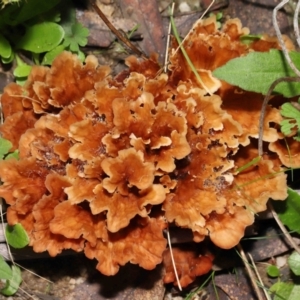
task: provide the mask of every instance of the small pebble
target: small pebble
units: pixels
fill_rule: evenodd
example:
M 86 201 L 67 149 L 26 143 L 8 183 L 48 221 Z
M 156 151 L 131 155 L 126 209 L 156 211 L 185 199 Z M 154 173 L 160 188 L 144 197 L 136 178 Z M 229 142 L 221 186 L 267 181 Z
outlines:
M 287 261 L 287 258 L 283 256 L 279 256 L 281 257 L 277 257 L 276 260 L 276 266 L 279 268 L 281 268 L 286 265 Z
M 79 277 L 76 281 L 76 284 L 80 284 L 84 282 L 85 281 L 83 277 Z
M 113 2 L 113 0 L 100 0 L 101 3 L 106 5 L 114 3 Z
M 187 4 L 189 3 L 183 2 L 181 3 L 180 3 L 178 8 L 181 13 L 183 13 L 190 12 L 191 10 L 190 6 Z
M 73 277 L 71 280 L 70 278 L 69 284 L 71 285 L 75 285 L 76 283 L 76 281 Z

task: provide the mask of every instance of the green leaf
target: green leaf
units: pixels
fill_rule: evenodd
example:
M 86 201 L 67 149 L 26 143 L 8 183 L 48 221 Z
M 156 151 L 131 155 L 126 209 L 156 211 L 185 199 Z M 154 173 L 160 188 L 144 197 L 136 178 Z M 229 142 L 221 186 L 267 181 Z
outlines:
M 51 65 L 53 61 L 60 53 L 64 51 L 65 47 L 64 45 L 58 45 L 57 47 L 46 53 L 43 59 L 41 64 L 44 65 Z
M 290 283 L 278 282 L 271 286 L 270 290 L 271 292 L 275 292 L 275 296 L 274 296 L 273 300 L 299 300 L 300 290 L 300 285 L 295 285 Z
M 65 47 L 69 47 L 69 49 L 73 52 L 78 52 L 79 50 L 79 46 L 85 46 L 87 43 L 87 38 L 89 34 L 89 30 L 88 29 L 84 27 L 80 23 L 76 23 L 71 26 L 71 32 L 66 32 L 63 44 Z
M 293 129 L 296 125 L 295 123 L 291 123 L 292 120 L 290 119 L 285 119 L 287 120 L 283 120 L 280 122 L 281 130 L 282 133 L 287 136 L 288 135 L 292 132 L 292 127 Z
M 257 40 L 261 39 L 262 35 L 254 35 L 248 34 L 250 35 L 244 35 L 240 37 L 241 42 L 245 44 L 249 44 L 256 40 Z
M 15 77 L 28 77 L 28 75 L 29 75 L 32 68 L 32 66 L 25 64 L 21 65 L 20 65 L 16 67 L 13 73 Z
M 2 6 L 1 10 L 0 27 L 3 28 L 6 24 L 10 24 L 11 21 L 12 23 L 13 18 L 12 16 L 17 12 L 19 8 L 19 4 L 17 3 L 11 3 L 11 5 L 7 5 L 4 7 Z
M 267 274 L 271 277 L 278 277 L 280 276 L 280 272 L 278 268 L 274 265 L 269 265 L 267 268 Z
M 9 141 L 3 138 L 0 138 L 0 159 L 3 159 L 5 155 L 9 153 L 9 151 L 12 147 L 12 143 Z
M 273 82 L 277 79 L 283 77 L 295 77 L 295 74 L 286 61 L 282 52 L 278 50 L 272 50 L 268 52 L 252 52 L 243 57 L 236 58 L 231 60 L 223 66 L 214 70 L 213 75 L 222 80 L 226 81 L 231 84 L 239 87 L 245 90 L 264 94 L 265 95 Z M 292 97 L 300 94 L 300 82 L 282 82 L 275 87 L 274 92 L 284 95 L 286 97 Z M 300 69 L 300 53 L 296 52 L 289 52 L 290 56 L 295 65 Z
M 5 262 L 3 257 L 0 254 L 0 279 L 11 279 L 12 277 L 12 270 L 9 265 Z
M 23 86 L 24 86 L 24 85 L 26 82 L 28 78 L 26 77 L 16 77 L 16 80 L 15 80 L 18 85 Z
M 21 271 L 20 268 L 14 265 L 12 265 L 12 278 L 6 281 L 6 286 L 2 289 L 0 291 L 3 295 L 10 296 L 16 293 L 22 281 Z
M 281 110 L 280 112 L 283 117 L 296 119 L 296 120 L 300 121 L 300 111 L 290 103 L 288 102 L 286 103 L 285 103 L 281 106 Z
M 295 275 L 299 276 L 300 274 L 300 254 L 299 254 L 295 251 L 289 256 L 288 260 L 288 264 L 290 268 L 293 272 Z
M 65 34 L 71 34 L 72 32 L 72 28 L 71 30 L 72 25 L 76 23 L 76 10 L 73 1 L 69 0 L 64 0 L 59 4 L 59 8 L 61 13 L 61 20 L 60 24 L 63 28 L 65 32 Z
M 24 79 L 26 79 L 30 73 L 32 66 L 29 65 L 24 62 L 19 56 L 20 55 L 16 55 L 17 65 L 17 66 L 14 71 L 14 76 L 17 77 L 24 77 Z
M 23 36 L 17 44 L 17 48 L 26 50 L 30 51 L 34 53 L 41 53 L 50 51 L 60 44 L 64 36 L 64 32 L 62 27 L 56 23 L 48 22 L 37 24 L 27 28 L 25 35 Z
M 1 60 L 3 64 L 8 64 L 12 62 L 14 60 L 15 56 L 14 52 L 12 50 L 11 56 L 8 58 L 1 57 Z
M 18 224 L 13 225 L 15 226 L 6 225 L 5 232 L 8 244 L 15 248 L 19 249 L 20 248 L 24 248 L 29 242 L 29 238 L 26 231 L 25 230 L 22 225 L 18 223 Z
M 292 189 L 288 188 L 288 196 L 286 200 L 287 201 L 272 201 L 273 206 L 283 224 L 287 226 L 290 230 L 300 233 L 300 224 L 299 220 L 300 212 L 300 195 Z
M 16 150 L 13 152 L 8 154 L 5 158 L 5 160 L 12 159 L 12 158 L 18 160 L 19 160 L 19 152 L 20 151 Z
M 56 10 L 58 9 L 56 6 L 56 8 L 50 11 L 48 11 L 42 15 L 42 18 L 44 22 L 50 22 L 59 23 L 61 19 L 61 16 L 59 11 Z
M 292 103 L 287 102 L 282 105 L 281 108 L 280 112 L 283 117 L 290 118 L 288 119 L 282 120 L 280 124 L 281 126 L 281 130 L 284 135 L 289 135 L 294 127 L 297 126 L 299 132 L 300 126 L 300 112 L 297 108 L 292 105 Z M 296 139 L 298 138 L 297 136 Z
M 13 11 L 13 13 L 10 17 L 10 21 L 9 24 L 11 25 L 15 25 L 20 24 L 36 16 L 38 16 L 45 12 L 47 12 L 52 8 L 57 5 L 60 1 L 61 0 L 42 1 L 40 0 L 25 0 L 27 1 L 22 1 L 22 5 L 18 5 L 18 9 L 17 11 Z
M 85 54 L 81 51 L 79 50 L 77 54 L 80 61 L 83 62 L 84 62 L 85 58 Z
M 12 55 L 12 49 L 10 44 L 8 40 L 0 33 L 0 56 L 7 59 Z

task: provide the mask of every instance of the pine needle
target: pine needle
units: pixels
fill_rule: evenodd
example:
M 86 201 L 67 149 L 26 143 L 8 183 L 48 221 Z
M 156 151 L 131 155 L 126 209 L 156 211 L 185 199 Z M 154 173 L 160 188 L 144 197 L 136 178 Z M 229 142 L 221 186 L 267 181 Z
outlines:
M 179 279 L 177 271 L 175 262 L 172 250 L 172 248 L 170 236 L 169 229 L 166 230 L 167 235 L 167 239 L 170 251 L 171 259 L 175 275 L 179 290 L 182 291 L 182 289 Z

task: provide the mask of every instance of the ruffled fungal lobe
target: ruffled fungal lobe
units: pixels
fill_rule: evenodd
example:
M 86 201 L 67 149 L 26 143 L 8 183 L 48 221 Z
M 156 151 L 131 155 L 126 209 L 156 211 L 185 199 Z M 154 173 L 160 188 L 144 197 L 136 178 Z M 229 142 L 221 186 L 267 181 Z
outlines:
M 170 249 L 167 249 L 164 253 L 163 261 L 165 268 L 164 283 L 174 283 L 177 287 L 179 284 L 183 287 L 186 287 L 196 279 L 196 277 L 207 273 L 211 270 L 212 266 L 213 256 L 208 253 L 203 255 L 196 247 L 190 247 L 190 245 L 186 245 L 188 246 L 172 247 L 172 254 L 174 258 L 175 265 L 178 277 L 179 277 L 179 283 L 177 282 L 175 273 L 174 268 L 171 257 Z
M 138 264 L 145 269 L 150 270 L 154 268 L 158 264 L 162 262 L 162 254 L 166 247 L 166 241 L 163 236 L 162 231 L 166 225 L 163 219 L 161 217 L 157 218 L 136 218 L 131 222 L 129 226 L 115 233 L 108 233 L 108 238 L 98 242 L 96 246 L 92 246 L 88 241 L 85 248 L 85 255 L 89 258 L 96 258 L 99 262 L 96 268 L 102 273 L 106 275 L 113 275 L 117 273 L 120 265 L 125 265 L 128 261 L 134 264 Z

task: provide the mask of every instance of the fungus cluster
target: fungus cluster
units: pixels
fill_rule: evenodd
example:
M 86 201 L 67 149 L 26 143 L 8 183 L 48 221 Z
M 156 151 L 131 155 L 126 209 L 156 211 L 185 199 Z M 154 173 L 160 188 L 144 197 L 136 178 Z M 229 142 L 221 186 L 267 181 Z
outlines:
M 245 228 L 254 222 L 254 214 L 265 210 L 268 199 L 282 200 L 286 198 L 286 176 L 280 170 L 285 161 L 278 155 L 276 146 L 282 138 L 276 126 L 281 120 L 279 110 L 269 104 L 264 123 L 265 156 L 241 172 L 242 167 L 257 157 L 258 121 L 263 96 L 243 91 L 222 82 L 212 76 L 212 71 L 229 60 L 254 50 L 265 51 L 278 45 L 276 41 L 266 37 L 247 45 L 240 42 L 240 36 L 249 33 L 237 20 L 229 20 L 219 32 L 214 17 L 197 23 L 184 43 L 184 47 L 202 78 L 205 88 L 199 83 L 174 43 L 171 53 L 168 74 L 160 73 L 161 67 L 153 57 L 145 62 L 131 56 L 126 60 L 129 69 L 113 77 L 108 66 L 99 66 L 95 56 L 88 56 L 83 64 L 75 55 L 65 52 L 56 58 L 51 67 L 35 66 L 23 87 L 13 83 L 6 87 L 1 99 L 5 122 L 0 129 L 2 136 L 12 142 L 13 149 L 19 149 L 20 160 L 11 159 L 0 162 L 0 195 L 8 203 L 7 218 L 9 224 L 21 223 L 29 234 L 31 247 L 37 252 L 47 251 L 54 257 L 64 249 L 84 252 L 88 258 L 98 260 L 97 270 L 107 275 L 116 275 L 120 266 L 130 262 L 149 270 L 161 263 L 167 243 L 163 233 L 169 223 L 192 230 L 195 242 L 201 242 L 208 236 L 214 244 L 225 249 L 233 248 L 244 235 Z M 186 286 L 198 275 L 208 271 L 211 266 L 212 257 L 198 259 L 197 270 L 185 271 L 183 282 Z M 168 271 L 165 282 L 173 281 L 173 275 Z

